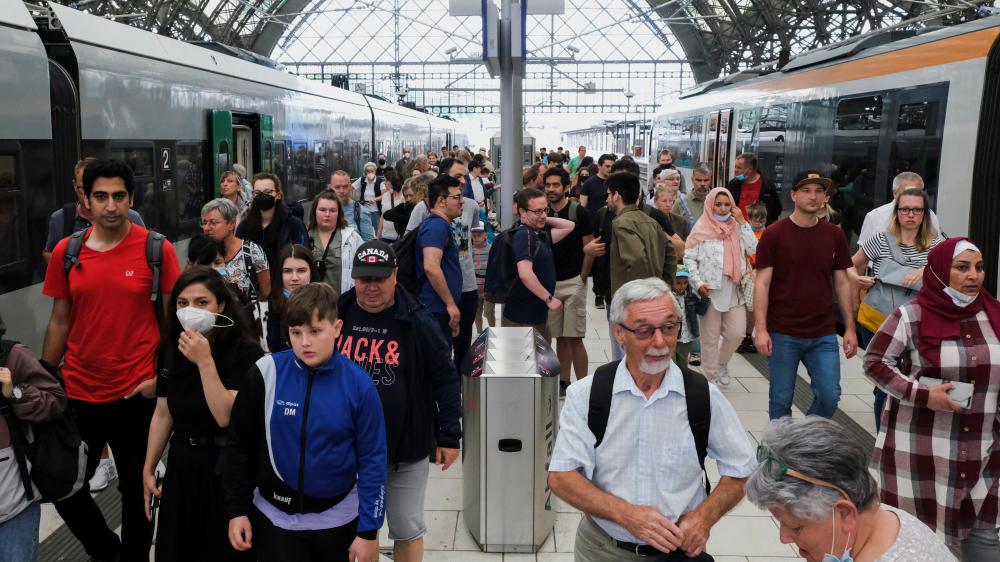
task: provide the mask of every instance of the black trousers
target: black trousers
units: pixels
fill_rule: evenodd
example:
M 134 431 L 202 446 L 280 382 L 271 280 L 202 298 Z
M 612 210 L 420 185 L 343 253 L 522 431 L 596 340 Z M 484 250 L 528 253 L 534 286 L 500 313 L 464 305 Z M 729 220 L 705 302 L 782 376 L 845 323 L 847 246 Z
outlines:
M 461 379 L 461 370 L 460 366 L 471 345 L 473 328 L 478 301 L 478 290 L 462 293 L 458 306 L 460 311 L 459 334 L 452 339 L 454 352 L 454 360 L 456 369 Z
M 255 507 L 250 513 L 252 544 L 259 562 L 278 562 L 347 561 L 350 547 L 356 537 L 357 520 L 337 528 L 311 531 L 290 531 L 276 527 Z
M 101 404 L 70 400 L 69 406 L 75 417 L 83 438 L 88 443 L 87 478 L 93 477 L 105 445 L 109 445 L 113 452 L 118 474 L 118 489 L 121 494 L 122 508 L 122 523 L 121 540 L 107 524 L 102 513 L 92 497 L 88 485 L 72 496 L 55 504 L 55 508 L 70 530 L 83 545 L 88 555 L 101 559 L 119 557 L 121 562 L 148 562 L 153 530 L 144 513 L 142 475 L 150 423 L 155 404 L 154 400 L 137 396 L 130 399 Z
M 214 445 L 203 445 L 193 446 L 185 440 L 175 436 L 170 445 L 166 474 L 163 481 L 159 512 L 155 558 L 156 562 L 247 562 L 255 560 L 253 551 L 239 552 L 232 548 L 228 538 L 228 528 L 229 518 L 226 511 L 220 463 L 221 447 Z

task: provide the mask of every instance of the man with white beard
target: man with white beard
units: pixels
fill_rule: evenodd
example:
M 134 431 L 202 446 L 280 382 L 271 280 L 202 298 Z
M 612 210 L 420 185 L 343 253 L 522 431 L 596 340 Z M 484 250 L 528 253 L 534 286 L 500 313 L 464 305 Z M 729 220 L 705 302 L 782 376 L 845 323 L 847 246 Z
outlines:
M 569 386 L 560 421 L 560 428 L 549 469 L 549 485 L 554 494 L 584 513 L 577 531 L 575 547 L 576 562 L 712 560 L 704 551 L 711 528 L 742 499 L 744 482 L 756 466 L 753 450 L 734 410 L 715 385 L 711 385 L 698 373 L 681 369 L 671 362 L 682 319 L 669 286 L 659 278 L 628 281 L 616 291 L 609 309 L 615 337 L 624 350 L 625 360 L 601 366 L 595 374 Z M 713 491 L 704 472 L 704 456 L 715 458 L 721 478 Z

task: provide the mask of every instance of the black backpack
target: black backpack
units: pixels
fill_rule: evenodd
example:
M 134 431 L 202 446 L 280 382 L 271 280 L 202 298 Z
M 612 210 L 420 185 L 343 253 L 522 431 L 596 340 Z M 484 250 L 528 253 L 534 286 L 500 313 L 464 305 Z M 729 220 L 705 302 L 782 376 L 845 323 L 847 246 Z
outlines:
M 157 305 L 161 302 L 160 285 L 160 276 L 162 264 L 162 250 L 165 239 L 164 235 L 149 229 L 146 240 L 146 254 L 147 262 L 153 274 L 151 297 L 158 319 L 161 315 L 161 307 Z M 87 234 L 90 229 L 85 229 L 72 234 L 69 238 L 63 260 L 64 272 L 67 278 L 72 268 L 80 266 L 79 256 Z
M 518 278 L 517 270 L 514 263 L 512 241 L 516 231 L 524 227 L 519 224 L 501 232 L 495 237 L 488 256 L 484 285 L 484 299 L 489 302 L 502 304 L 506 302 L 509 294 Z M 537 245 L 532 257 L 536 256 L 541 247 Z
M 392 244 L 397 260 L 397 284 L 403 287 L 412 295 L 417 295 L 419 286 L 416 255 L 417 249 L 417 239 L 419 228 L 407 232 L 402 238 Z
M 420 249 L 418 243 L 419 227 L 408 232 L 401 238 L 392 244 L 397 261 L 397 284 L 401 286 L 414 296 L 419 295 L 420 282 L 423 272 L 418 271 L 417 258 L 417 253 Z M 446 250 L 453 244 L 453 237 L 449 235 Z M 424 220 L 430 219 L 433 215 L 428 215 Z
M 20 475 L 29 501 L 34 499 L 33 483 L 40 493 L 42 501 L 55 502 L 67 498 L 81 489 L 87 481 L 86 474 L 88 448 L 71 413 L 67 410 L 60 417 L 50 421 L 27 424 L 15 417 L 8 401 L 0 394 L 0 408 L 10 430 L 12 446 Z M 0 366 L 6 367 L 10 351 L 17 342 L 9 340 L 0 340 Z M 41 365 L 64 387 L 60 371 L 42 360 Z
M 705 459 L 707 455 L 708 439 L 711 422 L 711 409 L 708 382 L 704 376 L 688 369 L 682 369 L 687 407 L 688 420 L 694 440 L 700 466 L 703 472 L 706 494 L 710 494 L 711 487 L 705 467 Z M 588 426 L 596 438 L 595 449 L 602 443 L 607 426 L 612 398 L 614 379 L 620 360 L 605 364 L 596 370 L 589 397 Z

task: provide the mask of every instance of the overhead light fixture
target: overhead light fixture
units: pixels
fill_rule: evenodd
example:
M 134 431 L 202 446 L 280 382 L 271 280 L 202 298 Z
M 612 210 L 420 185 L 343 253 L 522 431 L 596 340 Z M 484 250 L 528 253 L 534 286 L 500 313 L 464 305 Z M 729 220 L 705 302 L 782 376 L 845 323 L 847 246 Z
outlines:
M 577 47 L 571 44 L 570 44 L 566 46 L 567 50 L 573 53 L 579 53 L 580 49 Z
M 452 46 L 444 51 L 445 55 L 451 55 L 458 51 L 458 47 Z
M 629 90 L 627 90 L 624 92 L 624 96 L 629 99 L 630 99 L 636 96 L 636 95 L 633 91 Z

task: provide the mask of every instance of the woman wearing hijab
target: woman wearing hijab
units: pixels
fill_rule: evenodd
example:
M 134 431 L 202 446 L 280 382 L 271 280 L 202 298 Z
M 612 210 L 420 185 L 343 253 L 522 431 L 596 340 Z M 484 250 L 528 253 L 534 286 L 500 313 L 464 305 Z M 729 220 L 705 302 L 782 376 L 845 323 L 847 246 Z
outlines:
M 998 486 L 1000 482 L 1000 452 L 996 451 L 1000 423 L 997 418 L 1000 383 L 1000 304 L 983 287 L 985 267 L 981 251 L 965 238 L 950 238 L 931 249 L 918 298 L 894 311 L 879 328 L 865 353 L 864 374 L 890 396 L 882 415 L 882 432 L 877 439 L 872 464 L 880 472 L 882 502 L 913 514 L 950 543 L 960 543 L 963 562 L 1000 562 Z
M 746 310 L 740 286 L 743 276 L 748 270 L 747 256 L 755 255 L 757 240 L 751 228 L 736 205 L 730 192 L 725 188 L 714 188 L 706 197 L 702 217 L 696 223 L 685 242 L 684 264 L 690 273 L 689 284 L 701 298 L 710 297 L 711 303 L 706 314 L 700 318 L 700 333 L 702 352 L 702 370 L 709 381 L 728 386 L 731 380 L 727 367 L 728 362 L 744 336 L 746 324 Z

